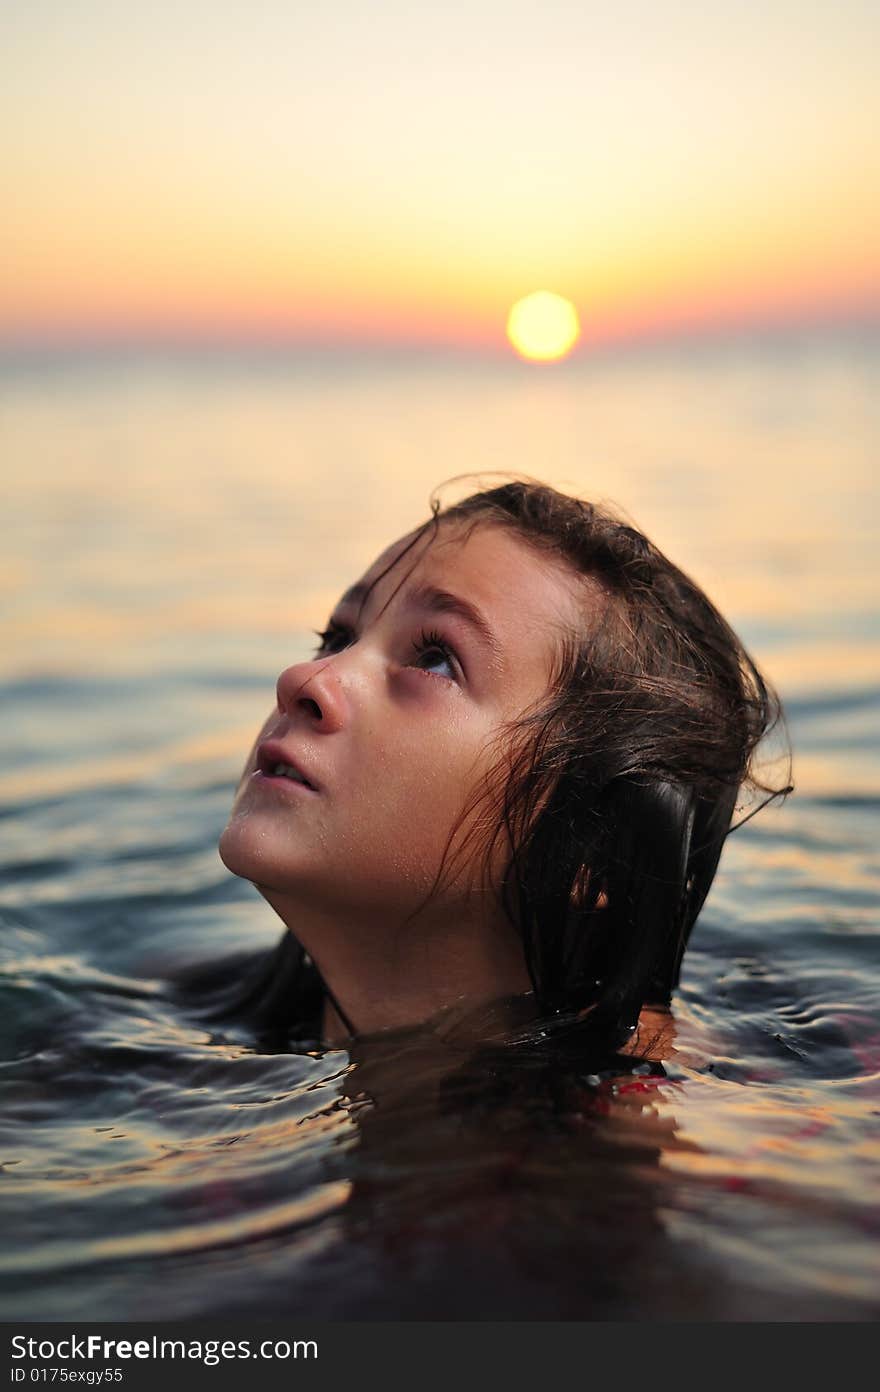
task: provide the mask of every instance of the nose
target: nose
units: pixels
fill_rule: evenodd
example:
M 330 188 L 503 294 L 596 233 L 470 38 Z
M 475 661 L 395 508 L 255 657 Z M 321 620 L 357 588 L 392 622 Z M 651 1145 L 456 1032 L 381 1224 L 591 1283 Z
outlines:
M 330 657 L 293 665 L 281 673 L 277 681 L 276 696 L 279 711 L 289 717 L 300 716 L 322 733 L 331 733 L 343 727 L 347 718 L 347 699 Z

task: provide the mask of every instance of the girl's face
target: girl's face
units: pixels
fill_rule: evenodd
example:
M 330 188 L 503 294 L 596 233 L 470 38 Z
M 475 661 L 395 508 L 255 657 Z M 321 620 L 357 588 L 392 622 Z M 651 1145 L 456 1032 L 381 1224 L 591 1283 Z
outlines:
M 547 695 L 563 633 L 577 624 L 576 579 L 566 566 L 540 555 L 502 526 L 450 520 L 415 540 L 412 533 L 389 548 L 335 607 L 316 657 L 284 669 L 277 682 L 277 701 L 249 756 L 219 848 L 226 867 L 275 895 L 309 908 L 366 919 L 372 912 L 396 920 L 416 909 L 434 884 L 449 836 L 498 754 L 492 740 L 504 725 Z M 440 894 L 448 909 L 475 879 L 479 847 Z M 293 767 L 308 783 L 278 774 L 279 766 Z M 359 596 L 372 585 L 363 606 Z

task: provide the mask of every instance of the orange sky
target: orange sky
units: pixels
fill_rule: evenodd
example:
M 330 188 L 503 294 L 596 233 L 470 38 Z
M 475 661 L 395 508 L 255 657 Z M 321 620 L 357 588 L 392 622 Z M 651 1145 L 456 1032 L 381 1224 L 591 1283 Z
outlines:
M 0 92 L 0 165 L 6 190 L 0 287 L 0 342 L 172 337 L 501 344 L 511 302 L 538 287 L 568 295 L 578 307 L 586 343 L 745 323 L 880 318 L 880 114 L 874 60 L 880 36 L 877 8 L 860 0 L 774 0 L 769 14 L 725 0 L 628 0 L 615 7 L 551 0 L 540 7 L 504 0 L 472 0 L 468 7 L 364 6 L 357 0 L 310 8 L 283 0 L 158 0 L 149 7 L 113 6 L 102 0 L 43 0 L 31 6 L 6 7 L 0 26 L 5 73 Z

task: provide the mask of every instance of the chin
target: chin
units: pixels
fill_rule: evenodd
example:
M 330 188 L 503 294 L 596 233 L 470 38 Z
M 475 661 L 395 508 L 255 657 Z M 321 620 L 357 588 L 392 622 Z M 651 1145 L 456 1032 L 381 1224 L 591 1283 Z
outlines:
M 261 837 L 254 827 L 246 820 L 233 816 L 221 834 L 218 844 L 220 859 L 229 871 L 242 878 L 255 881 L 270 875 L 274 858 L 265 837 Z
M 231 872 L 244 878 L 250 878 L 244 863 L 248 858 L 243 853 L 240 839 L 231 828 L 231 823 L 222 831 L 218 844 L 218 853 L 223 864 Z
M 270 889 L 278 894 L 294 894 L 301 892 L 300 875 L 292 864 L 289 845 L 277 845 L 272 835 L 258 829 L 249 818 L 239 819 L 233 816 L 220 836 L 218 850 L 221 861 L 231 873 L 254 884 L 258 890 Z

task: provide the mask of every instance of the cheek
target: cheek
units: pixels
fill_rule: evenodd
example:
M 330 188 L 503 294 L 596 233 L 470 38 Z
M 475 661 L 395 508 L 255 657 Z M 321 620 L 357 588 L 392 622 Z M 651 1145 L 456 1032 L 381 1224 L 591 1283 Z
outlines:
M 495 802 L 483 796 L 491 760 L 486 755 L 484 742 L 475 742 L 471 730 L 444 732 L 407 760 L 404 769 L 392 767 L 392 753 L 388 751 L 379 793 L 362 786 L 359 799 L 361 827 L 369 826 L 369 853 L 380 859 L 390 851 L 397 867 L 434 878 L 444 855 L 450 855 L 461 869 L 482 855 L 484 840 L 479 834 Z
M 356 830 L 373 842 L 381 835 L 392 837 L 402 846 L 448 830 L 472 786 L 473 753 L 465 750 L 461 740 L 453 737 L 448 730 L 426 722 L 414 734 L 397 726 L 382 742 L 373 741 L 369 759 L 361 765 L 352 760 L 353 780 L 338 804 L 339 810 Z

